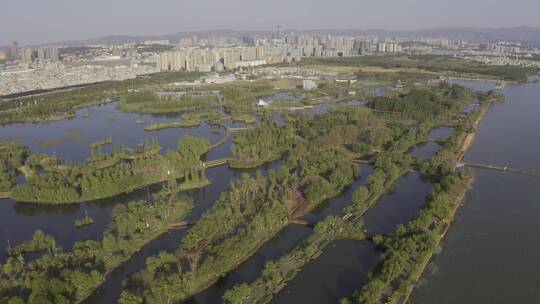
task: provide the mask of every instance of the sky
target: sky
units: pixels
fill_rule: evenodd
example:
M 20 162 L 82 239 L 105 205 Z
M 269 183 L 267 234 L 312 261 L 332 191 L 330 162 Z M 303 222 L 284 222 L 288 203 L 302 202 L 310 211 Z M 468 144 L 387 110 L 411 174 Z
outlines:
M 188 31 L 222 29 L 245 30 L 274 30 L 279 23 L 285 29 L 387 29 L 391 30 L 448 27 L 500 27 L 527 26 L 540 27 L 540 19 L 538 15 L 540 8 L 540 0 L 334 0 L 147 0 L 0 0 L 0 45 L 6 45 L 16 40 L 22 45 L 69 40 L 81 40 L 111 35 L 157 35 Z

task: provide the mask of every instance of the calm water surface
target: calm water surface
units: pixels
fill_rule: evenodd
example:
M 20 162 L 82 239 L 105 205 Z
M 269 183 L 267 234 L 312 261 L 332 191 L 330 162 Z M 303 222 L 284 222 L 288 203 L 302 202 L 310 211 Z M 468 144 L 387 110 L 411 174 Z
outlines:
M 433 157 L 442 147 L 441 145 L 435 142 L 429 141 L 430 142 L 426 142 L 415 145 L 410 153 L 411 155 L 420 157 L 425 159 L 429 159 Z
M 394 233 L 398 225 L 407 223 L 410 219 L 416 215 L 430 193 L 432 186 L 430 182 L 422 180 L 418 172 L 413 172 L 400 177 L 394 186 L 392 190 L 383 195 L 377 203 L 364 214 L 363 219 L 365 229 L 374 234 L 387 234 Z

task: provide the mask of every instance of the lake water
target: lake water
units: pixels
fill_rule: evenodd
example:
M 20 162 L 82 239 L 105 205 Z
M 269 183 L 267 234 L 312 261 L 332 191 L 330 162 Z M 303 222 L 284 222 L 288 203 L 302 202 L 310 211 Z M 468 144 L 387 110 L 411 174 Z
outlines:
M 419 286 L 413 291 L 411 303 L 540 303 L 540 292 L 537 287 L 540 280 L 540 228 L 538 221 L 540 210 L 540 180 L 505 172 L 475 169 L 476 177 L 473 187 L 467 194 L 464 204 L 459 210 L 446 238 L 442 243 L 442 251 L 433 258 L 421 279 Z M 488 112 L 481 124 L 474 143 L 465 156 L 465 161 L 507 166 L 540 172 L 540 163 L 537 158 L 540 153 L 540 83 L 509 85 L 502 91 L 507 97 L 506 102 L 495 104 Z M 459 81 L 458 83 L 471 87 L 486 90 L 486 83 Z

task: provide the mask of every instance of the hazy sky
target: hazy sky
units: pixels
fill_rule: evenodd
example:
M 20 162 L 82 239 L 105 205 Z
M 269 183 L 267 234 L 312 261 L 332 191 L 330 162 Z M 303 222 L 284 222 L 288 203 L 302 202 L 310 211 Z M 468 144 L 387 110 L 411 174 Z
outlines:
M 95 38 L 107 35 L 118 34 L 143 35 L 172 33 L 189 30 L 228 29 L 246 30 L 255 29 L 274 29 L 278 23 L 287 29 L 408 29 L 457 26 L 498 27 L 527 25 L 532 26 L 540 26 L 540 0 L 338 0 L 156 0 L 0 0 L 0 45 L 5 45 L 16 39 L 22 44 L 69 40 Z

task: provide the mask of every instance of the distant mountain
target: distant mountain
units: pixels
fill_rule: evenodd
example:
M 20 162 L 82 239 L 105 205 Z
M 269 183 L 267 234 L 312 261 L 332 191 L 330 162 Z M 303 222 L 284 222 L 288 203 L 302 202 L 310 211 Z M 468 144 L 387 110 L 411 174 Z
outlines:
M 380 35 L 384 37 L 415 38 L 413 37 L 444 37 L 450 39 L 456 39 L 480 41 L 508 41 L 519 42 L 529 46 L 540 47 L 540 28 L 521 26 L 523 27 L 501 28 L 476 28 L 470 27 L 440 28 L 413 30 L 405 30 L 399 31 L 395 30 L 371 29 L 359 29 L 337 30 L 330 29 L 308 30 L 282 30 L 282 33 L 294 32 L 301 33 L 313 33 L 315 32 L 324 34 L 357 36 L 358 35 L 373 36 Z M 89 44 L 111 44 L 115 43 L 142 42 L 146 40 L 167 39 L 173 42 L 177 42 L 180 38 L 194 36 L 204 37 L 213 36 L 228 36 L 241 38 L 247 36 L 257 35 L 268 36 L 272 35 L 276 32 L 270 30 L 252 31 L 222 30 L 208 30 L 206 31 L 193 31 L 179 32 L 172 34 L 144 36 L 117 35 L 85 40 L 57 42 L 53 44 L 59 44 L 77 46 Z

